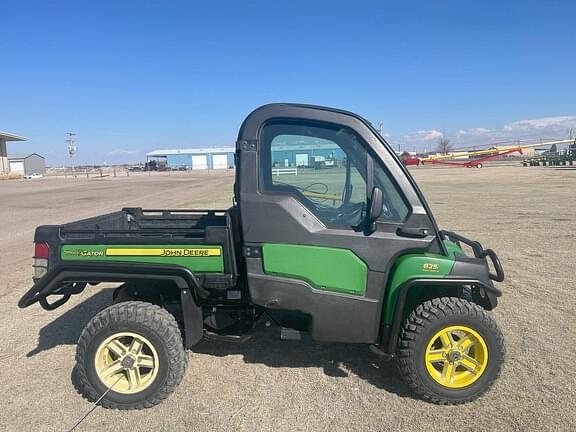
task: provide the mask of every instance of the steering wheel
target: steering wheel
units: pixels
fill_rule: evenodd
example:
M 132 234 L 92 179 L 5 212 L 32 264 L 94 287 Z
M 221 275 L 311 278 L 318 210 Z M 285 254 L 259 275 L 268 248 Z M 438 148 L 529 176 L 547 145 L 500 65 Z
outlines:
M 357 225 L 362 221 L 365 204 L 361 202 L 359 203 L 351 203 L 343 204 L 340 208 L 336 209 L 334 216 L 331 221 L 332 223 L 337 224 L 348 225 L 352 226 Z

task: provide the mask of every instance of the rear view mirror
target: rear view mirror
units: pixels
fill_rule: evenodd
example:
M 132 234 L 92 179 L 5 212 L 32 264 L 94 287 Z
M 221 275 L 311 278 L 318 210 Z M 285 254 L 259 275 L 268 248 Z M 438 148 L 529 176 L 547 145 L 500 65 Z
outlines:
M 382 190 L 378 187 L 374 186 L 372 190 L 370 200 L 370 204 L 369 211 L 367 215 L 367 228 L 369 232 L 374 232 L 374 227 L 375 221 L 381 216 L 383 209 L 383 202 L 384 198 Z

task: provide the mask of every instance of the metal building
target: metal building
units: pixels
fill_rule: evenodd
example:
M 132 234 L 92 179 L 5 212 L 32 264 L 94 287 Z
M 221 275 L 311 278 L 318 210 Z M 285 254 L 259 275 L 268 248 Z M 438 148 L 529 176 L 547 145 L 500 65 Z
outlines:
M 159 166 L 165 166 L 171 169 L 218 169 L 233 168 L 235 148 L 229 147 L 225 148 L 204 148 L 156 150 L 146 154 L 147 162 L 156 161 Z M 345 157 L 345 153 L 338 145 L 321 143 L 317 144 L 311 144 L 307 143 L 302 145 L 281 142 L 272 144 L 272 162 L 274 167 L 290 167 L 307 168 L 318 167 L 318 164 L 333 166 L 341 164 Z
M 11 156 L 7 158 L 10 172 L 15 173 L 26 175 L 37 174 L 35 173 L 44 175 L 46 171 L 45 158 L 37 153 L 32 153 L 25 155 L 17 155 Z
M 320 163 L 325 164 L 339 164 L 345 159 L 345 153 L 337 144 L 305 144 L 301 145 L 295 144 L 282 144 L 278 145 L 272 142 L 272 162 L 275 167 L 302 167 L 307 168 L 316 166 Z
M 160 164 L 172 169 L 190 169 L 194 170 L 199 169 L 203 170 L 208 169 L 226 169 L 234 167 L 234 158 L 235 148 L 231 147 L 223 147 L 221 148 L 201 148 L 179 149 L 156 150 L 146 154 L 147 161 L 156 161 Z
M 10 173 L 10 168 L 8 163 L 7 148 L 6 143 L 10 141 L 25 141 L 26 138 L 12 134 L 7 133 L 3 132 L 0 132 L 0 175 L 4 175 Z

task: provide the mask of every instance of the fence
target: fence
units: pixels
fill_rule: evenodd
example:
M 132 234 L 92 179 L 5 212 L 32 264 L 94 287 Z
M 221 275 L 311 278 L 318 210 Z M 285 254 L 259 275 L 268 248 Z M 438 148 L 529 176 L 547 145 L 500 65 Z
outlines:
M 272 175 L 278 176 L 285 175 L 293 175 L 297 176 L 298 174 L 298 170 L 295 166 L 294 168 L 272 168 Z

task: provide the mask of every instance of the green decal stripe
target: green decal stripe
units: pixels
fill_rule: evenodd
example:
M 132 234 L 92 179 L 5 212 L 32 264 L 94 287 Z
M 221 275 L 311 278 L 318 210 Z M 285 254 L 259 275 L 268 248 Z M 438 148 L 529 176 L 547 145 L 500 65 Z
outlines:
M 262 248 L 264 269 L 265 273 L 275 275 L 298 279 L 308 282 L 315 288 L 322 290 L 359 295 L 364 295 L 366 286 L 367 274 L 367 265 L 350 250 L 324 247 L 284 244 L 264 244 Z
M 441 278 L 449 275 L 454 264 L 453 254 L 452 257 L 428 253 L 422 254 L 410 254 L 400 257 L 397 261 L 393 269 L 387 295 L 387 299 L 383 319 L 385 324 L 391 324 L 393 320 L 399 288 L 402 284 L 411 279 L 418 278 Z M 412 299 L 407 299 L 408 302 Z
M 67 261 L 84 261 L 146 263 L 160 264 L 179 265 L 196 272 L 209 272 L 222 273 L 224 269 L 222 246 L 206 245 L 171 245 L 63 245 L 61 249 L 61 259 Z

